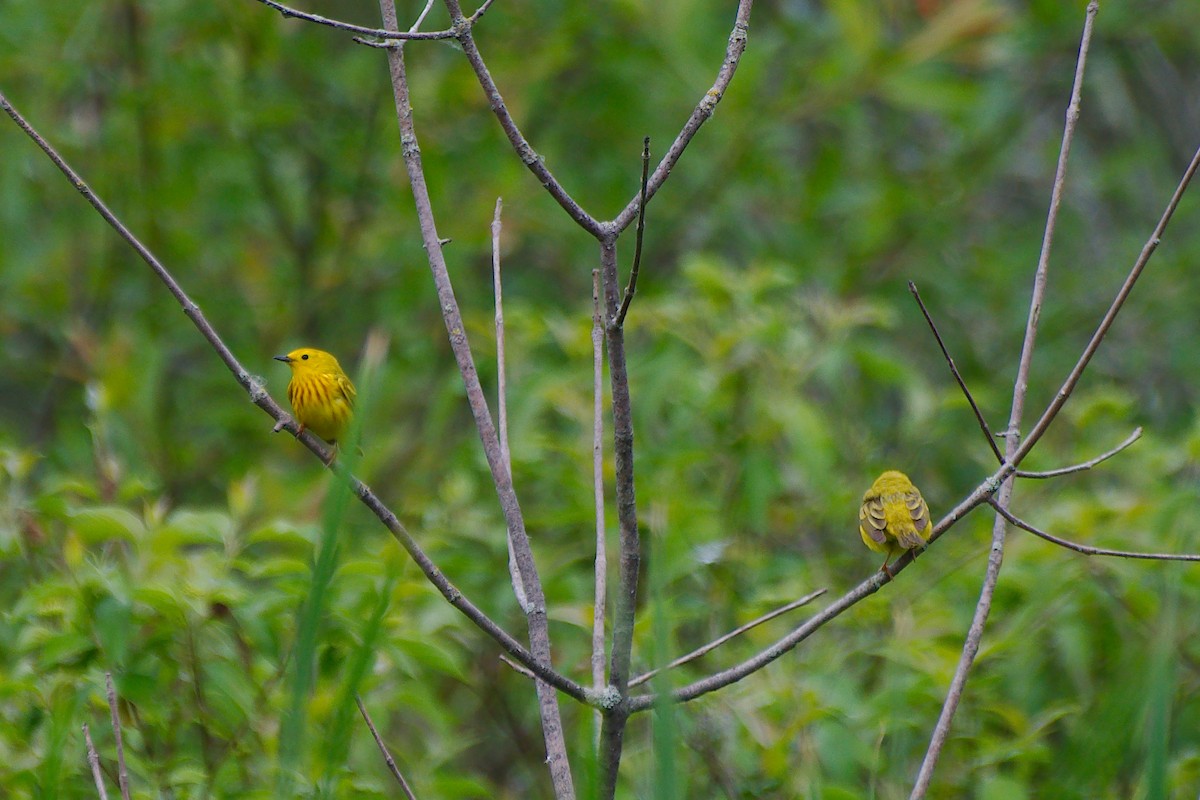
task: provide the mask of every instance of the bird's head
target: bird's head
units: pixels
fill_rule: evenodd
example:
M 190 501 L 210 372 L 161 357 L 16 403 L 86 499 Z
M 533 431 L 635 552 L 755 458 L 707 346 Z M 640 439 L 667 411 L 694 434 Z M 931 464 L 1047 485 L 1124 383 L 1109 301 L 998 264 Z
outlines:
M 292 369 L 294 373 L 315 372 L 340 372 L 341 368 L 336 358 L 331 354 L 321 350 L 310 348 L 301 348 L 292 351 L 285 355 L 278 355 L 273 358 L 288 364 Z

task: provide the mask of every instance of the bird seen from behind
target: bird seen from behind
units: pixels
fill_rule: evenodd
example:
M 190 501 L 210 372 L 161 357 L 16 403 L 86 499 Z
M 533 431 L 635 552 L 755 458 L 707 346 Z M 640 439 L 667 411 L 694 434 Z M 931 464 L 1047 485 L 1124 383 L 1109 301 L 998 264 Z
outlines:
M 861 539 L 871 550 L 887 554 L 881 569 L 891 578 L 893 573 L 888 569 L 888 561 L 894 556 L 915 548 L 924 548 L 932 532 L 929 510 L 920 492 L 904 473 L 892 469 L 882 473 L 864 495 L 859 515 Z

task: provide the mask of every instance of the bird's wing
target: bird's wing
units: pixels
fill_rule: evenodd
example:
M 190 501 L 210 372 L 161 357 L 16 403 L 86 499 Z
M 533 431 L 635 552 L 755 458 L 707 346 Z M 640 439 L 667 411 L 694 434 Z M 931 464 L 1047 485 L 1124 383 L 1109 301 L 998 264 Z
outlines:
M 343 396 L 352 408 L 356 397 L 356 390 L 353 384 L 349 378 L 343 374 L 335 376 L 335 381 L 338 388 Z
M 887 539 L 886 532 L 886 517 L 881 499 L 877 497 L 863 500 L 860 510 L 860 528 L 865 536 L 869 536 L 872 540 L 881 545 L 885 544 Z
M 904 499 L 916 530 L 922 537 L 926 538 L 926 530 L 930 525 L 930 516 L 928 508 L 920 492 L 915 489 L 904 493 Z

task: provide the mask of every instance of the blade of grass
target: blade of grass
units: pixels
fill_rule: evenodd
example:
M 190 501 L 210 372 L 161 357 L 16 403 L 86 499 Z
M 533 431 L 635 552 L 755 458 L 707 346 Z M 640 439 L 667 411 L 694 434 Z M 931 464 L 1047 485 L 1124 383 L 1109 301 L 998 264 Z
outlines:
M 357 711 L 356 696 L 375 655 L 375 648 L 397 579 L 397 573 L 390 572 L 382 587 L 376 605 L 361 634 L 361 642 L 355 653 L 337 700 L 335 716 L 325 753 L 325 773 L 318 796 L 331 798 L 339 796 L 335 789 L 339 770 L 346 769 L 352 728 Z
M 305 703 L 315 684 L 315 661 L 320 623 L 324 613 L 328 594 L 337 565 L 340 550 L 338 536 L 351 496 L 351 486 L 343 476 L 355 474 L 360 456 L 361 427 L 373 393 L 374 367 L 382 360 L 387 342 L 377 332 L 368 337 L 355 414 L 351 423 L 347 446 L 341 449 L 338 457 L 345 469 L 329 473 L 332 484 L 322 511 L 321 534 L 309 592 L 299 614 L 293 661 L 295 671 L 288 704 L 281 727 L 279 750 L 279 767 L 274 795 L 281 800 L 294 798 L 296 773 L 299 767 L 306 723 Z
M 658 800 L 678 800 L 685 796 L 682 790 L 677 763 L 680 746 L 680 737 L 675 704 L 666 701 L 652 711 L 652 728 L 654 759 L 654 786 L 651 795 Z M 664 663 L 671 658 L 671 636 L 669 624 L 672 615 L 663 585 L 663 569 L 649 569 L 647 577 L 652 635 L 650 651 L 652 663 Z M 652 682 L 659 697 L 669 698 L 674 687 L 668 670 L 653 677 Z M 652 530 L 656 537 L 657 551 L 665 553 L 667 549 L 661 540 L 665 533 L 665 525 L 652 524 Z M 664 517 L 653 509 L 650 518 L 652 523 Z

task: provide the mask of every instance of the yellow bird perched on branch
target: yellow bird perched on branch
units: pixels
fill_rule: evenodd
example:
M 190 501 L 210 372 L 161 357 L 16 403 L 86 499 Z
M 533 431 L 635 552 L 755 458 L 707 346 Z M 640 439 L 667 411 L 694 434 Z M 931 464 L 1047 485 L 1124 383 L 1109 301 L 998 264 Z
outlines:
M 892 469 L 881 474 L 864 495 L 860 511 L 860 534 L 863 541 L 870 549 L 887 554 L 881 570 L 893 577 L 887 565 L 891 557 L 911 549 L 924 547 L 932 532 L 929 510 L 920 492 L 904 473 Z
M 356 392 L 355 387 L 334 356 L 327 352 L 310 348 L 302 348 L 273 358 L 288 364 L 293 372 L 287 388 L 287 395 L 302 433 L 306 428 L 335 447 L 345 434 L 352 418 Z

